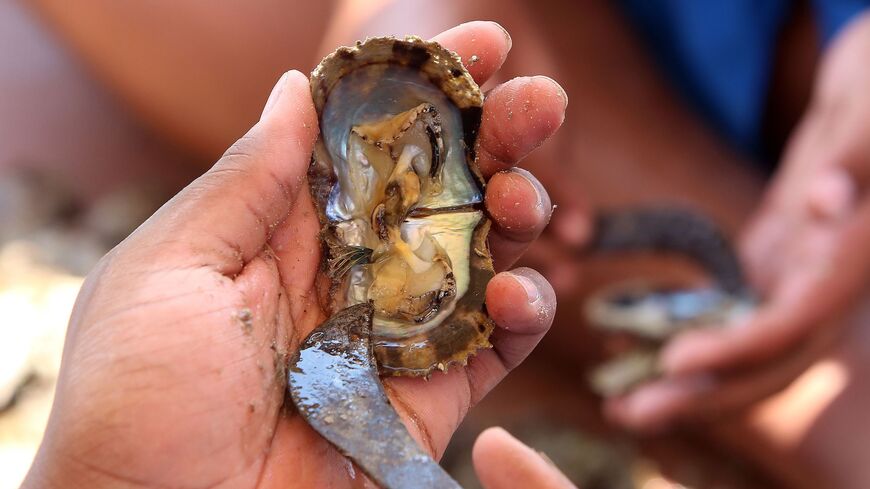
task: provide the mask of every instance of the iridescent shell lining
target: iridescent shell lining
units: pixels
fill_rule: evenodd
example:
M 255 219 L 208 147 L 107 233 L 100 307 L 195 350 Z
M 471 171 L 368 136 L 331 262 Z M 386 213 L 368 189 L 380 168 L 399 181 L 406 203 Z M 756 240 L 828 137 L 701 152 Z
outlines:
M 320 121 L 321 134 L 308 176 L 323 227 L 323 239 L 327 248 L 325 268 L 332 277 L 330 312 L 370 300 L 375 307 L 372 340 L 380 372 L 395 375 L 428 375 L 434 368 L 445 369 L 452 363 L 464 364 L 475 351 L 489 346 L 488 338 L 494 326 L 485 313 L 484 296 L 486 285 L 494 273 L 486 239 L 491 224 L 483 209 L 483 182 L 472 154 L 484 97 L 455 54 L 434 43 L 411 37 L 404 39 L 376 38 L 339 50 L 324 59 L 311 75 L 311 88 Z

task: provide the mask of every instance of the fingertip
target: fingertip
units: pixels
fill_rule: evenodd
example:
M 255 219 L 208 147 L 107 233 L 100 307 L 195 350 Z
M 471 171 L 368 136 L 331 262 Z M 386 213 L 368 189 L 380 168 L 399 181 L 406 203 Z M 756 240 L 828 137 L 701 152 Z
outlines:
M 484 36 L 492 45 L 501 48 L 498 50 L 506 55 L 512 48 L 512 39 L 506 28 L 496 21 L 488 20 L 479 20 L 477 21 L 470 21 L 459 25 L 458 28 L 463 28 L 473 30 L 478 34 Z
M 317 118 L 306 77 L 297 71 L 289 71 L 280 77 L 269 97 L 261 119 L 242 137 L 235 142 L 207 172 L 189 185 L 158 214 L 172 217 L 152 221 L 172 230 L 179 256 L 206 264 L 226 275 L 238 275 L 244 265 L 257 255 L 289 214 L 303 185 L 318 132 Z M 211 245 L 202 244 L 207 238 L 215 242 Z
M 517 77 L 494 88 L 488 95 L 484 107 L 478 144 L 480 155 L 479 162 L 483 175 L 489 175 L 515 165 L 536 148 L 540 146 L 556 132 L 564 121 L 567 104 L 567 96 L 561 86 L 549 77 L 544 76 Z
M 499 426 L 487 429 L 478 436 L 472 451 L 472 460 L 479 479 L 486 489 L 504 489 L 518 487 L 534 487 L 571 488 L 575 487 L 553 463 L 550 459 L 521 442 Z
M 265 105 L 261 116 L 261 120 L 271 113 L 281 98 L 285 93 L 286 90 L 297 90 L 304 85 L 307 86 L 307 77 L 297 70 L 290 70 L 285 72 L 280 76 L 270 93 Z
M 516 261 L 541 234 L 550 221 L 554 209 L 548 193 L 541 183 L 529 172 L 523 169 L 515 168 L 495 174 L 490 180 L 487 186 L 485 200 L 487 211 L 493 222 L 493 231 L 488 239 L 497 270 L 504 270 L 513 265 Z
M 561 111 L 555 110 L 553 111 L 553 115 L 560 120 L 560 125 L 564 118 L 569 101 L 567 93 L 561 85 L 557 81 L 550 77 L 545 75 L 537 75 L 532 77 L 535 82 L 546 84 L 549 84 L 549 89 L 541 87 L 541 89 L 550 96 L 554 96 L 561 104 Z M 557 108 L 559 106 L 553 103 L 553 108 Z
M 529 268 L 519 268 L 498 274 L 488 284 L 486 292 L 486 300 L 488 313 L 499 327 L 512 333 L 524 335 L 539 335 L 545 333 L 552 323 L 556 306 L 556 297 L 553 288 L 545 278 L 537 272 Z
M 613 424 L 634 432 L 639 433 L 651 434 L 664 431 L 664 425 L 660 420 L 656 418 L 658 406 L 644 406 L 634 401 L 635 394 L 628 394 L 621 398 L 606 400 L 603 406 L 603 414 L 608 421 Z
M 530 242 L 539 235 L 549 222 L 552 212 L 552 204 L 548 193 L 541 183 L 528 171 L 520 168 L 515 168 L 495 174 L 488 182 L 485 199 L 486 207 L 498 230 L 501 234 L 518 241 Z
M 698 389 L 691 387 L 695 384 L 683 385 L 681 381 L 672 382 L 665 379 L 640 386 L 631 392 L 623 396 L 605 401 L 604 408 L 604 415 L 609 421 L 632 431 L 649 435 L 666 431 L 689 404 L 692 395 Z
M 263 120 L 272 110 L 276 104 L 283 92 L 288 74 L 287 71 L 281 75 L 276 83 L 273 87 L 269 95 L 261 115 L 260 120 Z
M 484 21 L 491 24 L 498 29 L 499 29 L 505 41 L 506 51 L 509 52 L 512 48 L 512 39 L 509 33 L 506 28 L 505 28 L 499 23 L 495 21 Z
M 299 70 L 293 69 L 285 72 L 285 82 L 290 89 L 299 91 L 310 95 L 310 85 L 309 78 Z
M 486 429 L 480 433 L 474 443 L 472 450 L 472 461 L 477 472 L 480 473 L 485 467 L 487 463 L 500 458 L 499 454 L 507 448 L 514 448 L 517 444 L 523 445 L 505 429 L 499 426 L 494 426 Z
M 515 439 L 505 430 L 500 427 L 491 427 L 484 430 L 475 441 L 472 450 L 472 461 L 476 474 L 486 489 L 498 489 L 499 480 L 505 475 L 499 471 L 499 466 L 505 463 L 503 451 L 512 445 Z
M 718 351 L 722 341 L 721 335 L 713 331 L 699 331 L 686 332 L 678 336 L 665 345 L 659 356 L 659 364 L 663 372 L 672 376 L 684 375 L 700 371 L 715 364 L 719 357 Z
M 432 38 L 461 57 L 463 64 L 478 84 L 482 85 L 502 66 L 512 46 L 512 40 L 507 31 L 499 24 L 493 21 L 472 21 L 456 26 Z
M 503 443 L 508 442 L 515 439 L 506 430 L 498 426 L 486 428 L 475 441 L 472 451 L 472 458 L 476 467 L 482 461 L 491 459 L 498 446 Z
M 512 271 L 498 274 L 489 283 L 486 292 L 487 311 L 498 327 L 493 333 L 490 339 L 502 367 L 508 371 L 516 367 L 530 354 L 552 324 L 556 306 L 555 294 L 551 286 L 539 273 L 527 268 L 520 268 Z
M 857 185 L 849 172 L 843 169 L 838 168 L 824 173 L 814 181 L 810 189 L 807 203 L 808 209 L 817 219 L 828 221 L 839 221 L 851 214 L 857 202 Z
M 267 132 L 269 137 L 279 140 L 287 140 L 303 145 L 301 153 L 310 153 L 313 148 L 313 144 L 318 134 L 318 125 L 317 116 L 311 95 L 308 77 L 297 70 L 291 70 L 284 73 L 274 87 L 268 99 L 259 123 L 263 130 Z

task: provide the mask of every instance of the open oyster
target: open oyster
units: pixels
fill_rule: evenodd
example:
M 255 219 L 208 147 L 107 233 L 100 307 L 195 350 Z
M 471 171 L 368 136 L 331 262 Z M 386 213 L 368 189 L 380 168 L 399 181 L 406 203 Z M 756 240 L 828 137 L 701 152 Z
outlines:
M 427 375 L 435 368 L 444 369 L 453 362 L 465 363 L 469 355 L 489 344 L 488 339 L 493 327 L 484 310 L 484 290 L 494 272 L 486 241 L 490 224 L 483 210 L 483 181 L 475 164 L 473 151 L 483 100 L 481 92 L 456 55 L 435 43 L 411 37 L 405 39 L 375 38 L 341 49 L 324 59 L 311 75 L 311 87 L 322 131 L 308 176 L 323 228 L 322 235 L 327 246 L 326 267 L 332 280 L 330 314 L 362 302 L 373 304 L 372 345 L 381 373 L 396 375 Z
M 629 252 L 646 252 L 678 254 L 693 260 L 706 272 L 712 283 L 706 286 L 668 287 L 645 281 L 629 281 L 608 286 L 588 297 L 585 304 L 585 314 L 590 325 L 609 334 L 623 350 L 594 369 L 590 377 L 592 389 L 604 396 L 620 395 L 640 384 L 659 377 L 658 352 L 665 342 L 684 331 L 695 328 L 726 327 L 750 313 L 755 307 L 754 295 L 746 282 L 737 256 L 727 237 L 711 219 L 693 210 L 679 207 L 650 207 L 603 212 L 598 216 L 593 240 L 588 250 L 598 253 Z

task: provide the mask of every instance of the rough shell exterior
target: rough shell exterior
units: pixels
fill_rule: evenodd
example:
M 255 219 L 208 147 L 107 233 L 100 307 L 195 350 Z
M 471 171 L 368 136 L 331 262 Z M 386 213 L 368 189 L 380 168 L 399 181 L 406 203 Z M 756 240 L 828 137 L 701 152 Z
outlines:
M 326 149 L 330 127 L 324 125 L 324 112 L 333 90 L 341 80 L 357 70 L 366 69 L 370 72 L 373 65 L 382 65 L 410 70 L 422 74 L 428 82 L 446 95 L 459 115 L 464 162 L 481 196 L 484 183 L 477 166 L 473 151 L 482 113 L 483 95 L 457 55 L 436 43 L 410 37 L 404 39 L 373 38 L 352 47 L 343 47 L 326 57 L 311 75 L 311 90 L 321 125 L 321 139 L 318 143 L 309 173 L 312 192 L 323 228 L 324 270 L 328 269 L 330 260 L 343 250 L 327 211 L 329 200 L 337 179 L 330 154 Z M 486 285 L 494 274 L 491 258 L 486 240 L 490 225 L 489 219 L 484 215 L 482 201 L 473 205 L 482 216 L 470 234 L 468 265 L 469 284 L 466 292 L 455 300 L 455 306 L 449 316 L 434 327 L 402 337 L 380 335 L 376 325 L 373 331 L 373 347 L 381 374 L 422 376 L 429 375 L 434 368 L 444 370 L 451 364 L 464 364 L 478 349 L 490 347 L 489 338 L 494 325 L 485 312 L 484 297 Z M 351 305 L 341 290 L 345 286 L 346 274 L 333 275 L 329 304 L 325 306 L 331 314 Z M 379 79 L 364 79 L 357 81 L 359 98 L 363 99 L 370 84 L 379 84 Z M 384 115 L 396 114 L 385 107 Z

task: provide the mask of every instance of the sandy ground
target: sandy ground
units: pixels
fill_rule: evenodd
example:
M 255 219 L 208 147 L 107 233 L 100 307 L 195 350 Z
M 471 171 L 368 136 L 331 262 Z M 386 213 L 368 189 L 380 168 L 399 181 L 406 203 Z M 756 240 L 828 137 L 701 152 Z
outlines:
M 157 173 L 169 176 L 168 182 L 184 182 L 182 158 L 149 135 L 75 62 L 26 10 L 12 0 L 0 0 L 0 189 L 0 376 L 0 423 L 0 489 L 18 488 L 39 443 L 50 408 L 69 313 L 84 274 L 118 237 L 96 238 L 100 234 L 121 233 L 142 218 L 138 203 L 116 194 L 107 196 L 106 189 L 146 185 L 142 169 L 157 169 Z M 90 215 L 104 230 L 87 233 L 72 232 L 64 226 L 51 227 L 52 213 L 69 214 L 78 205 L 86 205 L 103 198 L 102 215 Z M 21 181 L 24 169 L 49 178 L 43 182 Z M 44 192 L 30 193 L 34 184 Z
M 5 246 L 0 253 L 0 270 L 15 272 L 15 283 L 0 279 L 0 308 L 3 312 L 3 325 L 0 334 L 0 401 L 9 406 L 0 415 L 0 489 L 14 488 L 20 484 L 38 447 L 50 409 L 62 351 L 67 318 L 81 283 L 81 277 L 60 273 L 36 266 L 21 254 L 25 247 L 21 243 Z

